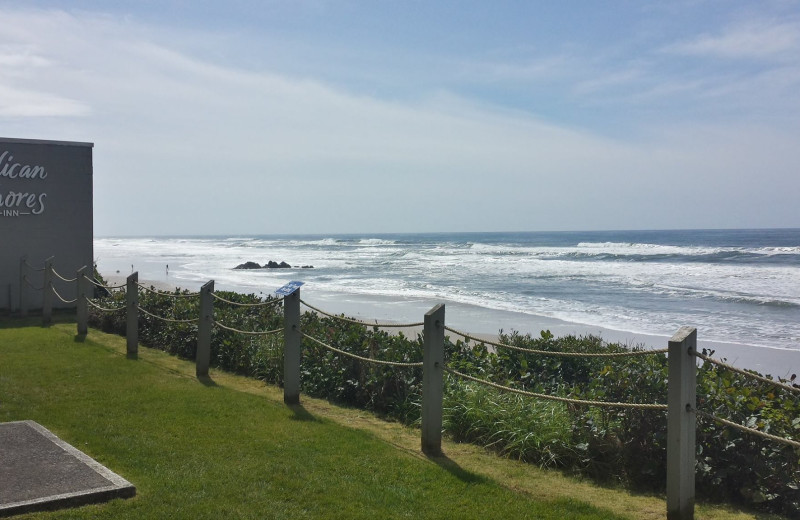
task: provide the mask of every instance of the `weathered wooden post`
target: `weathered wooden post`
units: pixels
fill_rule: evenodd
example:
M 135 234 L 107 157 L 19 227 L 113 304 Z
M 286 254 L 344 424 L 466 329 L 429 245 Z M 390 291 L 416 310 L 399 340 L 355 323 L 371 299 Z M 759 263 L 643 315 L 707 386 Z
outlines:
M 26 285 L 25 279 L 26 275 L 27 255 L 23 255 L 20 259 L 19 278 L 19 306 L 20 316 L 24 318 L 27 316 Z
M 52 284 L 53 274 L 53 269 L 54 257 L 50 257 L 45 260 L 42 294 L 42 322 L 44 326 L 49 325 L 52 321 L 53 288 Z
M 212 280 L 202 286 L 200 292 L 200 313 L 198 325 L 198 335 L 196 357 L 196 374 L 197 378 L 206 377 L 209 375 L 211 335 L 213 320 L 213 303 L 214 281 Z
M 437 456 L 441 454 L 443 400 L 443 371 L 444 361 L 443 357 L 445 324 L 445 304 L 439 304 L 425 314 L 423 335 L 424 339 L 421 423 L 421 445 L 423 453 L 430 456 Z
M 302 338 L 300 332 L 300 289 L 298 288 L 289 294 L 284 296 L 284 402 L 289 405 L 300 404 L 300 370 Z
M 695 412 L 696 402 L 696 367 L 697 330 L 692 327 L 681 327 L 669 341 L 668 348 L 668 421 L 667 456 L 667 520 L 692 520 L 694 516 L 695 490 L 696 418 Z
M 77 271 L 76 280 L 76 311 L 77 331 L 78 335 L 86 335 L 88 331 L 88 305 L 87 301 L 89 289 L 85 277 L 87 276 L 88 266 L 83 266 Z
M 134 356 L 138 354 L 138 306 L 139 302 L 138 291 L 138 272 L 134 272 L 126 279 L 126 307 L 127 321 L 126 326 L 127 354 Z

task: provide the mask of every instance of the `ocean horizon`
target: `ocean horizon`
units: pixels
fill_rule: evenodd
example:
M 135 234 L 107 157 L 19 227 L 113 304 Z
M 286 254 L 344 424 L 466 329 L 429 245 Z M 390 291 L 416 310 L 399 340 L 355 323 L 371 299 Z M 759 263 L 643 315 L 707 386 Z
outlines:
M 744 346 L 754 352 L 746 362 L 752 366 L 758 356 L 782 361 L 773 368 L 784 368 L 787 358 L 800 370 L 800 228 L 769 229 L 430 233 L 96 237 L 94 243 L 97 268 L 105 276 L 128 276 L 134 269 L 142 280 L 194 290 L 213 278 L 217 289 L 268 295 L 290 280 L 303 281 L 302 298 L 324 310 L 360 318 L 400 322 L 417 321 L 435 304 L 446 303 L 448 325 L 467 332 L 489 334 L 513 330 L 536 335 L 546 329 L 558 334 L 598 334 L 607 340 L 658 347 L 682 326 L 698 327 L 698 338 L 710 348 Z M 290 269 L 234 270 L 237 265 L 250 261 L 263 265 L 270 261 L 292 264 Z M 771 366 L 768 359 L 758 368 Z

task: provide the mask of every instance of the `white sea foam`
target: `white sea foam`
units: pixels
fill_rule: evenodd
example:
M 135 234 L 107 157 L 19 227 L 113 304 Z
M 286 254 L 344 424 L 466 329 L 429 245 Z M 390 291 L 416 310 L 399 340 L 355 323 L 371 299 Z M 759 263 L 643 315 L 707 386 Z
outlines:
M 193 289 L 214 278 L 218 288 L 268 293 L 292 279 L 306 280 L 306 294 L 321 294 L 333 302 L 353 296 L 393 297 L 401 301 L 447 301 L 499 311 L 551 317 L 577 323 L 640 333 L 670 335 L 677 327 L 689 324 L 702 329 L 704 338 L 794 349 L 800 334 L 796 318 L 800 305 L 800 266 L 793 256 L 800 254 L 800 247 L 733 247 L 679 246 L 617 241 L 583 241 L 573 245 L 540 245 L 447 240 L 443 241 L 364 237 L 225 237 L 217 238 L 111 238 L 95 240 L 95 254 L 101 273 L 128 274 L 133 266 L 143 280 L 165 281 Z M 232 270 L 245 260 L 265 264 L 268 260 L 285 261 L 295 266 L 313 265 L 315 269 Z M 397 320 L 416 319 L 420 316 L 397 316 Z M 738 255 L 756 255 L 756 261 Z M 759 263 L 758 258 L 773 258 Z

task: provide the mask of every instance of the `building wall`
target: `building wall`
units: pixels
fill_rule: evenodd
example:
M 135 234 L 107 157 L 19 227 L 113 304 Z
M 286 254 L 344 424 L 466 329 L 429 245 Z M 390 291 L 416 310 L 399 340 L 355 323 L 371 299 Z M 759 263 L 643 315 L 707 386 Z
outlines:
M 93 143 L 61 142 L 0 138 L 0 309 L 18 310 L 20 285 L 20 258 L 27 254 L 27 262 L 35 269 L 43 267 L 45 259 L 53 257 L 55 271 L 67 278 L 74 278 L 78 269 L 85 265 L 91 267 L 93 260 L 93 178 L 92 155 Z M 75 299 L 75 283 L 68 284 L 55 278 L 53 282 L 56 289 L 65 299 Z M 28 308 L 34 309 L 42 307 L 42 293 L 25 286 Z M 27 275 L 32 284 L 38 287 L 43 287 L 43 272 L 29 271 Z M 53 307 L 67 307 L 58 298 L 54 298 Z

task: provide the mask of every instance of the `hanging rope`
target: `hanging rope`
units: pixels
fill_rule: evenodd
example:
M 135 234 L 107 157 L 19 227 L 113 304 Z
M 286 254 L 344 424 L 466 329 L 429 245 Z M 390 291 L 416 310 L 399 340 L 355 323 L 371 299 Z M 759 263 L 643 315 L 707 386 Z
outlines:
M 39 268 L 33 268 L 27 261 L 27 259 L 23 261 L 23 262 L 26 267 L 32 271 L 37 272 L 43 272 L 45 269 L 45 267 Z
M 71 300 L 67 300 L 61 295 L 59 293 L 51 283 L 50 288 L 57 298 L 63 302 L 63 303 L 70 304 L 75 303 L 77 302 L 77 298 Z
M 23 276 L 23 279 L 30 288 L 34 290 L 39 291 L 43 290 L 43 287 L 37 287 L 32 284 L 28 279 L 27 276 Z
M 444 370 L 456 376 L 481 384 L 501 390 L 510 392 L 526 396 L 561 402 L 583 405 L 605 407 L 611 407 L 635 409 L 656 410 L 667 410 L 667 405 L 659 404 L 647 404 L 582 400 L 537 393 L 516 389 L 470 376 L 451 369 L 445 366 Z
M 623 352 L 593 353 L 567 352 L 553 351 L 530 349 L 502 343 L 495 342 L 473 336 L 449 327 L 445 326 L 446 330 L 470 340 L 491 345 L 500 348 L 506 348 L 522 352 L 548 356 L 575 357 L 589 357 L 602 358 L 625 357 L 651 355 L 667 353 L 668 349 L 647 350 Z
M 95 304 L 92 300 L 87 298 L 86 300 L 88 304 L 97 309 L 104 312 L 117 312 L 121 310 L 125 310 L 126 308 L 127 307 L 108 308 L 102 307 L 99 305 Z
M 75 278 L 68 279 L 63 276 L 56 271 L 55 268 L 52 268 L 51 271 L 54 275 L 63 281 L 69 283 L 77 281 L 77 277 Z
M 313 342 L 322 347 L 337 353 L 366 362 L 383 365 L 399 367 L 422 367 L 424 363 L 420 362 L 411 363 L 407 362 L 396 362 L 380 360 L 359 356 L 339 349 L 331 346 L 310 336 L 300 332 L 301 336 L 312 341 Z
M 273 330 L 265 331 L 245 331 L 233 328 L 225 325 L 215 320 L 214 319 L 213 324 L 223 329 L 233 332 L 248 335 L 270 335 L 279 333 L 283 331 L 283 328 Z
M 399 323 L 371 323 L 330 314 L 307 303 L 301 299 L 300 302 L 304 305 L 316 312 L 325 316 L 345 322 L 362 325 L 369 327 L 398 328 L 408 328 L 412 327 L 423 326 L 424 322 L 407 323 L 403 324 Z
M 194 323 L 199 320 L 196 318 L 184 320 L 165 318 L 151 313 L 139 306 L 137 306 L 137 309 L 146 315 L 159 320 L 167 322 L 176 323 Z
M 748 377 L 754 379 L 764 382 L 795 393 L 800 393 L 800 388 L 783 383 L 737 368 L 731 365 L 715 359 L 701 353 L 695 353 L 695 356 L 703 360 Z
M 85 275 L 84 274 L 84 279 L 88 280 L 89 282 L 98 287 L 106 289 L 110 291 L 110 290 L 119 289 L 125 289 L 127 286 L 127 284 L 118 285 L 114 286 L 106 286 L 99 283 L 93 279 Z
M 278 298 L 273 300 L 269 300 L 264 302 L 254 303 L 241 303 L 228 300 L 218 295 L 214 292 L 211 292 L 212 296 L 216 299 L 221 301 L 235 306 L 246 307 L 258 307 L 263 306 L 274 305 L 282 302 L 284 298 Z
M 148 287 L 144 285 L 137 282 L 137 286 L 145 291 L 158 295 L 170 297 L 175 298 L 193 298 L 198 296 L 201 294 L 198 292 L 194 293 L 178 294 L 172 293 L 168 291 L 159 291 Z
M 700 410 L 695 410 L 696 414 L 703 417 L 713 420 L 722 424 L 741 431 L 747 433 L 797 448 L 800 448 L 800 442 L 766 433 L 719 417 Z

